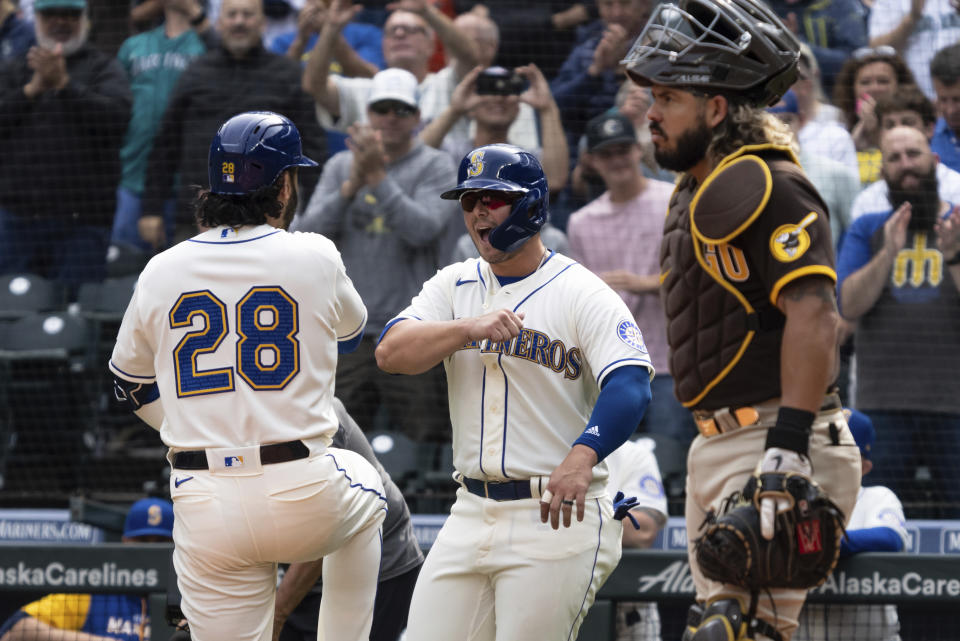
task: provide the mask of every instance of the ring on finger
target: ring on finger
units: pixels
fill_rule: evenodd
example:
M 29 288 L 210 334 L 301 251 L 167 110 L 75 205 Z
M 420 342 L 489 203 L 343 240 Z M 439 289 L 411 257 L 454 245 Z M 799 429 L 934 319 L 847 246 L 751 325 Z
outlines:
M 569 500 L 565 499 L 560 502 L 564 505 L 569 505 L 571 506 L 575 504 L 575 501 L 573 500 Z

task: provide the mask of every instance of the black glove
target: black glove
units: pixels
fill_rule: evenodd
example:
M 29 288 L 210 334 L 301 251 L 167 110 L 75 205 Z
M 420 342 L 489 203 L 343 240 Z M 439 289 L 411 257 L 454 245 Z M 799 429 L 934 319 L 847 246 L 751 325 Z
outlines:
M 768 588 L 807 589 L 821 584 L 834 568 L 839 556 L 845 521 L 843 513 L 822 491 L 819 485 L 805 476 L 794 473 L 758 473 L 749 479 L 742 493 L 743 503 L 718 517 L 712 512 L 707 517 L 705 534 L 695 541 L 696 559 L 704 575 L 713 580 L 736 585 L 753 591 Z M 770 541 L 761 536 L 759 505 L 761 501 L 770 498 L 788 502 L 789 509 L 777 513 L 774 536 Z

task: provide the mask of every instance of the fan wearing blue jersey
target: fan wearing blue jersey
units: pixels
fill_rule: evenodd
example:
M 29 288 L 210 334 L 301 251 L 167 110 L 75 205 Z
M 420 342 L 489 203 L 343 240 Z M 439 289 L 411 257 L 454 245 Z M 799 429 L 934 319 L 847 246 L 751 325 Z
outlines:
M 481 257 L 447 266 L 426 282 L 411 304 L 387 324 L 376 351 L 378 365 L 387 373 L 416 374 L 443 362 L 448 382 L 455 474 L 461 486 L 450 514 L 431 549 L 414 590 L 407 632 L 408 641 L 523 639 L 573 639 L 597 592 L 620 559 L 622 528 L 606 490 L 607 470 L 603 460 L 634 432 L 649 401 L 653 368 L 639 329 L 626 305 L 610 287 L 580 264 L 543 246 L 539 233 L 548 216 L 548 185 L 536 156 L 511 145 L 494 144 L 472 150 L 460 163 L 457 185 L 440 196 L 460 201 L 466 227 Z
M 363 334 L 367 313 L 332 242 L 318 234 L 285 232 L 297 204 L 297 169 L 317 166 L 302 154 L 300 134 L 289 118 L 270 112 L 245 112 L 228 119 L 213 137 L 208 162 L 210 189 L 197 196 L 197 221 L 206 231 L 154 257 L 141 274 L 120 329 L 110 363 L 118 397 L 161 434 L 171 464 L 170 491 L 176 515 L 174 561 L 184 611 L 194 640 L 269 641 L 272 635 L 277 562 L 311 561 L 323 557 L 324 593 L 320 608 L 320 629 L 327 640 L 360 641 L 369 637 L 380 562 L 380 532 L 387 505 L 378 471 L 357 453 L 329 446 L 339 426 L 332 402 L 337 353 L 354 349 Z
M 884 131 L 881 139 L 882 171 L 890 196 L 891 208 L 857 218 L 845 236 L 838 257 L 838 295 L 842 317 L 857 323 L 854 341 L 856 356 L 856 406 L 871 418 L 878 435 L 872 457 L 878 466 L 873 478 L 911 503 L 922 498 L 913 480 L 917 466 L 926 466 L 932 474 L 939 511 L 925 514 L 930 517 L 960 518 L 960 478 L 955 463 L 960 451 L 960 402 L 953 377 L 939 373 L 952 371 L 960 355 L 960 328 L 956 321 L 960 306 L 960 207 L 940 199 L 936 169 L 938 161 L 923 133 L 912 127 L 897 127 Z

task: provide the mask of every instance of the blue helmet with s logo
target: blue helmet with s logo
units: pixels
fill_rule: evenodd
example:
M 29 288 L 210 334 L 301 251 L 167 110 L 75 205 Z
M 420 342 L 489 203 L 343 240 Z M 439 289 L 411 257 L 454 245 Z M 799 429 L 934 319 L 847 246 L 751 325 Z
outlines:
M 540 162 L 533 154 L 515 146 L 504 144 L 492 144 L 475 149 L 465 156 L 459 166 L 457 187 L 441 194 L 442 199 L 457 200 L 464 192 L 476 190 L 509 192 L 520 194 L 506 220 L 490 232 L 489 241 L 492 246 L 502 251 L 510 252 L 515 250 L 540 231 L 548 217 L 548 185 Z
M 208 160 L 208 174 L 211 192 L 219 194 L 242 195 L 251 193 L 264 186 L 273 184 L 284 170 L 291 167 L 316 167 L 318 163 L 302 154 L 301 134 L 291 120 L 277 113 L 265 111 L 252 111 L 238 114 L 230 118 L 220 127 L 211 144 Z

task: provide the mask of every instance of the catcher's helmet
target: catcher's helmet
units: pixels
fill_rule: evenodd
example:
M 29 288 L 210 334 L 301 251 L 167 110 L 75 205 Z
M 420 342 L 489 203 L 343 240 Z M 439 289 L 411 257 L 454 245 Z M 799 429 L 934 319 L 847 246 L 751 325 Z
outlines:
M 490 232 L 489 241 L 492 246 L 502 251 L 510 252 L 515 250 L 540 231 L 548 218 L 548 185 L 540 162 L 534 155 L 518 147 L 505 144 L 493 144 L 474 149 L 464 157 L 459 166 L 457 187 L 441 194 L 441 198 L 453 200 L 459 199 L 464 192 L 474 190 L 502 191 L 522 194 L 514 204 L 506 220 Z
M 761 0 L 678 0 L 674 3 L 659 4 L 623 62 L 629 77 L 642 86 L 661 85 L 704 90 L 711 93 L 739 94 L 755 105 L 766 106 L 775 104 L 796 79 L 800 45 L 796 37 Z
M 273 184 L 283 170 L 294 166 L 305 167 L 319 166 L 316 162 L 302 154 L 301 137 L 295 125 L 286 117 L 276 113 L 265 111 L 251 111 L 233 116 L 220 127 L 211 144 L 208 160 L 208 173 L 211 192 L 219 194 L 242 195 L 251 193 L 264 186 Z

